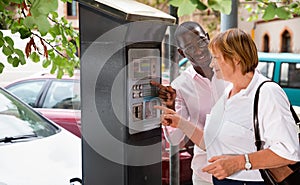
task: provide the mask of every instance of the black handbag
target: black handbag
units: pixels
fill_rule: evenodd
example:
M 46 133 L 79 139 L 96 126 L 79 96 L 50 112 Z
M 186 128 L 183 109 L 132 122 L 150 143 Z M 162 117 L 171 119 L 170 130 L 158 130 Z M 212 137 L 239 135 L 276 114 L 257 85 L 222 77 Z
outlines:
M 266 184 L 267 185 L 300 185 L 300 162 L 296 162 L 298 163 L 277 168 L 267 169 L 261 169 L 259 170 L 263 179 Z M 259 86 L 256 92 L 254 100 L 254 112 L 253 119 L 255 135 L 255 140 L 256 138 L 255 144 L 257 148 L 257 152 L 258 151 L 262 149 L 262 142 L 260 138 L 259 126 L 258 117 L 258 106 L 259 94 L 261 86 L 266 82 L 273 82 L 271 81 L 263 81 Z M 290 109 L 297 125 L 300 122 L 298 117 L 293 108 L 291 104 Z M 299 142 L 300 140 L 300 135 L 298 134 Z

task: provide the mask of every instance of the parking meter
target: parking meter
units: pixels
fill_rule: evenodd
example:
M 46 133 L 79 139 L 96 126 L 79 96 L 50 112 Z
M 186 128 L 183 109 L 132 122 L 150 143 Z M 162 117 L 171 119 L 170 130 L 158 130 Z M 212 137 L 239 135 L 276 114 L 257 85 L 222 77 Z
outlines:
M 85 0 L 81 0 L 79 7 L 79 12 L 81 71 L 81 111 L 83 179 L 83 184 L 90 185 L 100 184 L 105 185 L 115 184 L 120 185 L 146 185 L 161 184 L 161 139 L 160 112 L 152 107 L 160 104 L 156 88 L 150 85 L 151 80 L 161 82 L 161 71 L 162 43 L 168 26 L 175 24 L 175 18 L 158 10 L 132 0 Z

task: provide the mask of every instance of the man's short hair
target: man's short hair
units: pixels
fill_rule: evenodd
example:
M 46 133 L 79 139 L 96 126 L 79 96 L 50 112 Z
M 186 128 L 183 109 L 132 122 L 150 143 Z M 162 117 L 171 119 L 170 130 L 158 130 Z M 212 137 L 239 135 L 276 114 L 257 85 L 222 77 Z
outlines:
M 196 22 L 189 21 L 185 22 L 184 22 L 178 26 L 174 34 L 177 45 L 179 46 L 180 42 L 179 44 L 179 39 L 183 34 L 190 33 L 194 33 L 196 37 L 198 34 L 196 36 L 195 30 L 199 31 L 199 33 L 203 33 L 203 35 L 206 35 L 206 31 Z

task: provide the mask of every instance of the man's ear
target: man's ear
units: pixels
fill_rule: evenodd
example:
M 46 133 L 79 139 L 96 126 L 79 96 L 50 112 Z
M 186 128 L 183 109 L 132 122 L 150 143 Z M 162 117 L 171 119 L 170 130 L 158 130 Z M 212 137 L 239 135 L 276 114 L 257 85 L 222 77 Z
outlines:
M 205 35 L 210 42 L 210 37 L 208 33 L 206 31 Z
M 177 49 L 180 55 L 184 58 L 186 57 L 182 49 L 179 48 Z

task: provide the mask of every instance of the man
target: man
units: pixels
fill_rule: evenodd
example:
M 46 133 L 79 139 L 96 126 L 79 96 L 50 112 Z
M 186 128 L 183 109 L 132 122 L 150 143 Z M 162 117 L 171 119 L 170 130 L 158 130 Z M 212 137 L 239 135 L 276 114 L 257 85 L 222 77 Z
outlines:
M 178 26 L 175 32 L 175 37 L 178 48 L 178 51 L 180 55 L 187 58 L 191 62 L 191 66 L 186 69 L 183 73 L 172 82 L 171 86 L 165 87 L 155 82 L 151 82 L 151 84 L 157 86 L 159 89 L 159 96 L 167 107 L 174 110 L 183 117 L 194 123 L 203 130 L 206 116 L 210 111 L 212 107 L 224 88 L 224 82 L 214 78 L 212 68 L 209 67 L 211 60 L 211 55 L 208 49 L 209 37 L 208 33 L 196 22 L 185 22 Z M 211 185 L 212 179 L 211 175 L 202 172 L 202 168 L 207 165 L 206 153 L 201 149 L 195 145 L 194 148 L 194 154 L 191 166 L 193 170 L 193 185 Z M 172 145 L 177 145 L 182 141 L 185 136 L 180 129 L 169 130 L 169 137 L 168 139 Z M 189 137 L 193 142 L 192 133 Z

